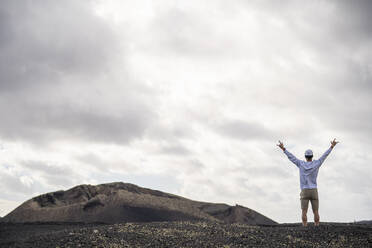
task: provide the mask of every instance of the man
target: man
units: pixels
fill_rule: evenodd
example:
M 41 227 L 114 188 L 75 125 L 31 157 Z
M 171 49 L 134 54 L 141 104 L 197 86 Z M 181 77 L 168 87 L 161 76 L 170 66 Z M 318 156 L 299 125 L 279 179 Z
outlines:
M 313 156 L 313 153 L 311 149 L 305 151 L 305 155 L 306 161 L 300 160 L 298 159 L 286 149 L 280 140 L 278 145 L 283 151 L 287 156 L 291 162 L 292 162 L 299 168 L 301 192 L 300 195 L 302 214 L 302 220 L 303 226 L 307 226 L 307 213 L 309 201 L 311 201 L 312 208 L 314 215 L 314 225 L 318 227 L 320 219 L 318 210 L 319 208 L 319 203 L 317 187 L 317 177 L 319 168 L 335 146 L 339 142 L 334 139 L 331 143 L 330 148 L 317 160 L 312 160 Z

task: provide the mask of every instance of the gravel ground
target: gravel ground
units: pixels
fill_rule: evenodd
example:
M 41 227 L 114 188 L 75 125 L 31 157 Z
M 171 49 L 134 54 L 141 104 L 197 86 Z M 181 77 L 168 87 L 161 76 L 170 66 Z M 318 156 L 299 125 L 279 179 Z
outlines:
M 309 226 L 305 228 L 297 224 L 282 224 L 275 226 L 251 226 L 239 224 L 224 224 L 204 222 L 188 222 L 161 222 L 139 223 L 127 223 L 107 225 L 103 224 L 46 223 L 15 224 L 5 223 L 0 223 L 0 247 L 118 247 L 364 247 L 372 247 L 372 225 L 364 225 L 333 223 L 323 223 L 320 227 Z

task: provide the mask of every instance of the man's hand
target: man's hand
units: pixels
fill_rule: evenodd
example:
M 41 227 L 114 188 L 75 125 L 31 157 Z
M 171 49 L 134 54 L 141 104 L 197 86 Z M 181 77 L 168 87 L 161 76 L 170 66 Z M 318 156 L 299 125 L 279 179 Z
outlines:
M 340 142 L 336 141 L 335 137 L 333 141 L 331 141 L 331 148 L 335 148 L 333 147 L 337 145 L 336 144 Z
M 284 152 L 285 148 L 282 142 L 280 141 L 279 140 L 279 144 L 276 145 L 279 146 Z

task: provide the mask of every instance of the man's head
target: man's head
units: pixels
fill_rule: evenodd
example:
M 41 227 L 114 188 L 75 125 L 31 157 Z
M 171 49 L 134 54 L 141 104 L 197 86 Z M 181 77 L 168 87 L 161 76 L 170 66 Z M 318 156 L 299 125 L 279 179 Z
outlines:
M 309 149 L 305 151 L 305 157 L 308 162 L 312 161 L 313 155 L 313 154 L 312 150 Z

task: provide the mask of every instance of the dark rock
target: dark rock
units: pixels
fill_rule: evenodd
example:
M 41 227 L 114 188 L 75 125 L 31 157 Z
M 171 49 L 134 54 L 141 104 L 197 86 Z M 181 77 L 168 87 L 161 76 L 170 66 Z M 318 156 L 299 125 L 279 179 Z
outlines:
M 83 210 L 86 211 L 87 211 L 97 207 L 104 206 L 104 204 L 99 200 L 101 199 L 95 198 L 94 199 L 90 199 L 85 205 L 84 203 Z

